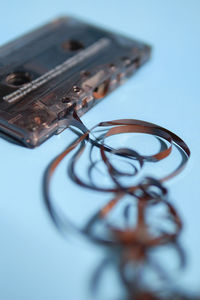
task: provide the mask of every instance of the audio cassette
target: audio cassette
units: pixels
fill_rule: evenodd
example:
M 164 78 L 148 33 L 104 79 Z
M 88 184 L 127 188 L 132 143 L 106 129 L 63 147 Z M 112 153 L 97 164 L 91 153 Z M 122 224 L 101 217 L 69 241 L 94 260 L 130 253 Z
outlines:
M 80 117 L 109 93 L 119 86 L 141 66 L 149 59 L 151 47 L 146 44 L 129 38 L 83 22 L 71 17 L 62 17 L 5 45 L 0 48 L 0 131 L 6 136 L 28 147 L 36 147 L 53 135 L 59 133 L 67 127 L 61 120 L 71 118 L 74 111 Z

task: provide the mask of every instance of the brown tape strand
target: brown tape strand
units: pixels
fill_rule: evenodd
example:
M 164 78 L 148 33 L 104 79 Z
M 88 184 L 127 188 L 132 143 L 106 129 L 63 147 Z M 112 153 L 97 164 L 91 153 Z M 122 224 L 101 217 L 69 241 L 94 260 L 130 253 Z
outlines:
M 170 131 L 155 124 L 143 121 L 130 119 L 125 119 L 101 122 L 89 129 L 84 125 L 75 112 L 72 119 L 68 120 L 60 120 L 64 123 L 67 122 L 67 126 L 72 127 L 82 132 L 76 140 L 52 161 L 46 171 L 44 181 L 44 192 L 46 204 L 50 215 L 56 226 L 62 231 L 68 229 L 72 229 L 82 234 L 97 244 L 108 247 L 113 253 L 118 251 L 119 271 L 122 281 L 128 290 L 128 299 L 174 299 L 176 293 L 181 300 L 182 295 L 174 289 L 165 293 L 159 290 L 155 291 L 151 287 L 147 288 L 143 283 L 143 269 L 149 266 L 168 282 L 168 274 L 154 261 L 149 257 L 152 250 L 157 248 L 171 245 L 175 250 L 180 260 L 180 267 L 185 266 L 185 255 L 178 239 L 183 226 L 181 219 L 176 209 L 168 200 L 168 192 L 163 183 L 179 174 L 185 166 L 190 156 L 190 150 L 184 141 L 179 137 Z M 51 198 L 50 191 L 50 186 L 53 174 L 58 166 L 67 155 L 75 150 L 73 157 L 69 162 L 68 173 L 71 179 L 79 186 L 96 191 L 113 194 L 113 198 L 92 217 L 88 221 L 84 228 L 79 228 L 57 209 Z M 123 147 L 116 149 L 106 145 L 106 139 L 112 136 L 126 133 L 139 133 L 151 135 L 157 138 L 160 143 L 160 151 L 151 156 L 144 156 L 140 154 L 133 149 Z M 182 161 L 176 166 L 172 172 L 159 179 L 147 177 L 142 179 L 139 183 L 127 186 L 123 184 L 121 179 L 127 176 L 134 179 L 146 163 L 155 163 L 168 157 L 172 152 L 173 147 L 177 147 Z M 94 148 L 99 149 L 101 161 L 104 165 L 113 184 L 113 187 L 103 187 L 96 184 L 92 174 L 100 160 L 92 160 L 92 152 Z M 147 221 L 148 210 L 158 206 L 163 207 L 167 213 L 167 217 L 163 222 L 167 219 L 171 222 L 173 229 L 167 229 L 157 228 Z M 133 199 L 131 203 L 125 207 L 122 217 L 127 225 L 122 228 L 110 223 L 109 217 L 111 212 L 127 195 Z M 79 161 L 88 146 L 90 145 L 88 175 L 89 180 L 82 179 L 77 171 Z M 120 172 L 112 161 L 111 157 L 120 157 L 128 159 L 129 163 L 132 168 L 132 172 Z M 131 279 L 126 273 L 126 267 L 133 264 L 140 266 L 140 272 L 135 272 L 135 274 Z M 130 225 L 130 210 L 133 205 L 136 207 L 137 215 L 135 225 Z M 100 235 L 95 232 L 95 226 L 102 223 L 106 231 L 106 235 Z M 98 271 L 94 281 L 96 287 L 102 268 L 101 266 L 99 271 Z M 103 266 L 108 264 L 107 259 Z

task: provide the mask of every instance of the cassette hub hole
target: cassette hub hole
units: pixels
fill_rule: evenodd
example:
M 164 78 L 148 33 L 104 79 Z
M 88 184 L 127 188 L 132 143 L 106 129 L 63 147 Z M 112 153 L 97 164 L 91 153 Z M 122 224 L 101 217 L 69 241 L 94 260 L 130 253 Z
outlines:
M 82 43 L 76 40 L 71 40 L 64 42 L 62 45 L 63 49 L 69 51 L 75 51 L 83 49 L 84 47 Z
M 11 86 L 18 87 L 30 82 L 31 82 L 31 78 L 29 74 L 26 72 L 20 71 L 18 71 L 11 73 L 8 75 L 7 75 L 6 79 L 6 83 Z

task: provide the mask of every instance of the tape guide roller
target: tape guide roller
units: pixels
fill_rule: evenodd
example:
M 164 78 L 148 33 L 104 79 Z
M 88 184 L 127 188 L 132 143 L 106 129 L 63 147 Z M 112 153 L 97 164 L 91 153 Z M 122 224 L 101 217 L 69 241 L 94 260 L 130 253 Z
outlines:
M 120 85 L 150 58 L 150 47 L 144 43 L 96 27 L 71 17 L 63 17 L 54 20 L 46 25 L 19 38 L 5 45 L 0 48 L 0 132 L 5 136 L 30 148 L 36 147 L 53 135 L 60 132 L 64 129 L 61 120 L 71 118 L 74 109 L 80 117 L 109 93 Z

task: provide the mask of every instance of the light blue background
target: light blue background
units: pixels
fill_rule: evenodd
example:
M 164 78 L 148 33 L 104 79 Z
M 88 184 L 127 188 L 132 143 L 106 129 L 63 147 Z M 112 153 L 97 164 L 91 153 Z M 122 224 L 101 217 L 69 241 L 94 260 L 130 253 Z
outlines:
M 1 1 L 1 9 L 0 26 L 1 30 L 0 43 L 2 44 L 31 29 L 59 15 L 68 14 L 78 16 L 86 20 L 145 41 L 153 45 L 153 53 L 151 61 L 123 86 L 110 95 L 82 118 L 89 127 L 99 121 L 120 118 L 137 118 L 156 123 L 175 132 L 183 138 L 191 148 L 192 154 L 191 159 L 185 171 L 169 184 L 171 196 L 179 210 L 185 223 L 184 232 L 182 236 L 183 244 L 188 254 L 188 269 L 178 278 L 186 287 L 193 291 L 200 290 L 200 250 L 199 229 L 200 223 L 199 174 L 200 160 L 199 121 L 200 103 L 199 77 L 200 63 L 200 0 L 175 0 L 167 1 L 153 0 L 123 1 L 119 0 L 101 1 L 76 1 L 48 1 L 16 1 Z M 34 150 L 24 149 L 0 139 L 0 146 L 1 183 L 0 196 L 0 300 L 35 300 L 74 299 L 78 300 L 95 299 L 89 292 L 89 282 L 91 274 L 104 256 L 104 251 L 82 240 L 75 240 L 69 235 L 66 240 L 58 234 L 48 217 L 43 202 L 41 181 L 44 169 L 52 158 L 62 150 L 73 137 L 72 133 L 65 131 L 59 136 L 54 137 L 40 147 Z M 92 198 L 99 206 L 106 197 L 83 190 L 64 179 L 64 169 L 57 174 L 56 182 L 60 188 L 57 197 L 63 198 L 67 193 L 83 200 L 88 206 L 78 209 L 79 214 L 76 218 L 82 219 L 82 212 L 93 211 Z M 118 299 L 121 291 L 114 278 L 108 274 L 104 283 L 103 294 L 100 299 L 115 299 L 119 289 Z M 69 211 L 72 205 L 69 200 L 67 204 Z M 131 109 L 127 110 L 127 104 Z

